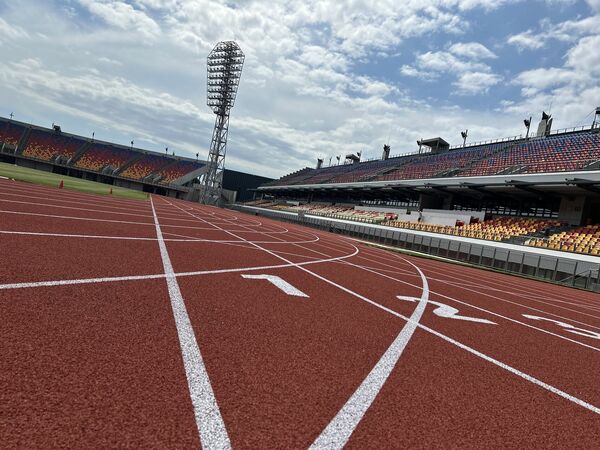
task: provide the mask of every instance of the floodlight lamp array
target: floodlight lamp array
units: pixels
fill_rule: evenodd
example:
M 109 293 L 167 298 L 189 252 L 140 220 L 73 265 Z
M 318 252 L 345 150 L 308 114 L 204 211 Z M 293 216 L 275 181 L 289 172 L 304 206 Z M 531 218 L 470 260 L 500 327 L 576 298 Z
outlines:
M 207 105 L 217 114 L 226 114 L 228 110 L 234 106 L 237 91 L 245 57 L 238 45 L 232 41 L 227 41 L 218 43 L 209 55 L 207 59 Z

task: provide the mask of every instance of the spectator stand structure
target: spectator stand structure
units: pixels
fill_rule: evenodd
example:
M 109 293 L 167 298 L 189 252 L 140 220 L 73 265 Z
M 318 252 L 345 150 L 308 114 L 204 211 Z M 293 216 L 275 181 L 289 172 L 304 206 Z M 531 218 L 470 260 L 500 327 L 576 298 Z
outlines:
M 63 132 L 58 126 L 49 129 L 0 117 L 0 160 L 32 168 L 82 178 L 128 188 L 180 198 L 191 198 L 194 193 L 194 181 L 205 171 L 205 162 L 188 158 L 165 155 L 144 150 L 96 140 Z

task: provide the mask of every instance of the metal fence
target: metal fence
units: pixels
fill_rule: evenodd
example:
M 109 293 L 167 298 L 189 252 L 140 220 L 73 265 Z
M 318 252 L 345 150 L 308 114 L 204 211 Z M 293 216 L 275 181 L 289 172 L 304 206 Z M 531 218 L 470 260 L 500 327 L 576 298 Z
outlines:
M 516 250 L 499 247 L 488 241 L 483 240 L 479 243 L 464 242 L 444 235 L 433 237 L 411 230 L 376 227 L 363 223 L 348 223 L 329 220 L 323 217 L 305 216 L 281 211 L 267 210 L 233 204 L 232 209 L 260 216 L 273 218 L 281 221 L 300 224 L 322 230 L 340 234 L 366 241 L 449 259 L 465 263 L 561 284 L 600 293 L 600 264 L 575 259 L 569 253 L 559 257 L 534 253 L 525 248 Z

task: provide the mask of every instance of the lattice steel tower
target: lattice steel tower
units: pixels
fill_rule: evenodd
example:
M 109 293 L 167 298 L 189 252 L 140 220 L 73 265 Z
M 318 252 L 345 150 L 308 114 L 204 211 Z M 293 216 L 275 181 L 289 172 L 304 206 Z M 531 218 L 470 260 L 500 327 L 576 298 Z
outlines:
M 216 115 L 215 123 L 207 163 L 207 169 L 204 176 L 202 193 L 200 201 L 205 204 L 217 205 L 221 197 L 223 174 L 229 123 L 229 116 L 230 110 L 234 105 L 245 56 L 235 41 L 224 41 L 217 44 L 208 56 L 207 61 L 207 104 Z

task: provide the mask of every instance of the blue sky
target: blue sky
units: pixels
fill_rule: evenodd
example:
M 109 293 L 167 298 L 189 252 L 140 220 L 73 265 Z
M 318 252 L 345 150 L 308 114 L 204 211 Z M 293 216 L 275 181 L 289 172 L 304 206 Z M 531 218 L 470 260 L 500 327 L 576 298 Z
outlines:
M 207 155 L 214 117 L 205 102 L 206 56 L 218 41 L 235 39 L 247 55 L 236 107 L 232 112 L 226 167 L 276 177 L 339 154 L 363 151 L 366 158 L 380 157 L 382 145 L 389 141 L 393 154 L 415 151 L 417 138 L 441 136 L 453 144 L 461 143 L 460 131 L 468 127 L 470 142 L 524 133 L 521 119 L 533 115 L 536 125 L 542 110 L 552 110 L 556 129 L 591 124 L 590 113 L 600 102 L 600 0 L 371 0 L 241 1 L 181 0 L 0 0 L 0 115 L 15 114 L 15 119 L 45 125 L 57 122 L 66 131 L 127 144 L 134 138 L 136 146 L 162 152 L 166 146 L 183 156 Z

